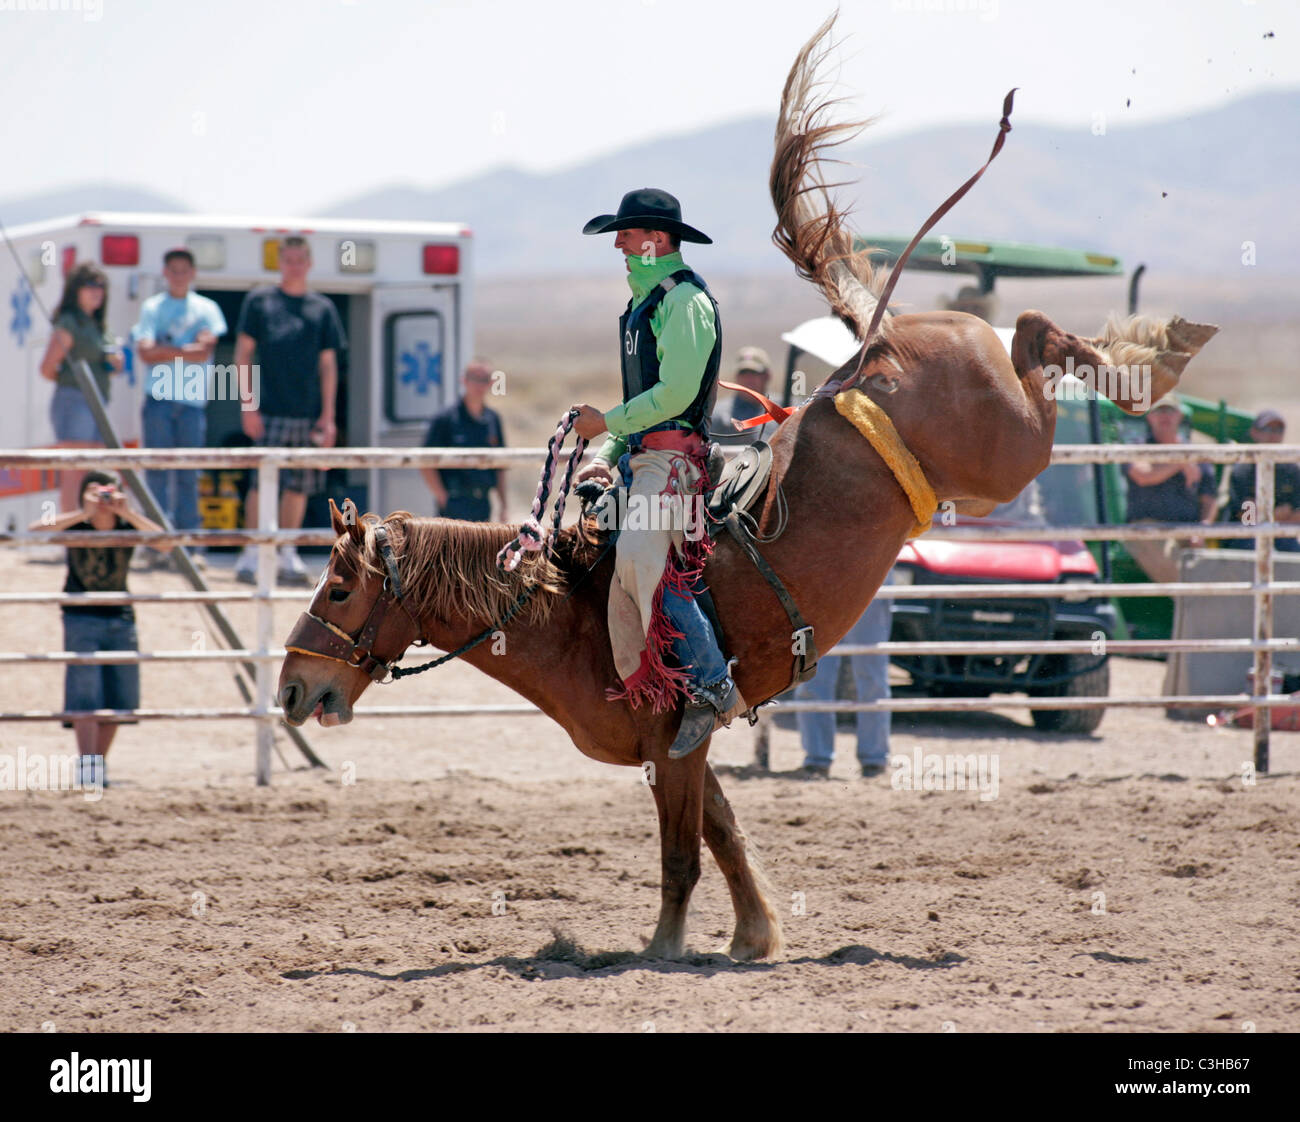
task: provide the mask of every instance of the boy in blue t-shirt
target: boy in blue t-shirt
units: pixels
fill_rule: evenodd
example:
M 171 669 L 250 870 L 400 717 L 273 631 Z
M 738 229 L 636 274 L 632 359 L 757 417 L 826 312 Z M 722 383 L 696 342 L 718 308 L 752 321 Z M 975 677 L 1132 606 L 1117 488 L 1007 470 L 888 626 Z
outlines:
M 167 289 L 145 300 L 132 336 L 144 375 L 143 438 L 146 447 L 180 448 L 203 447 L 206 442 L 206 405 L 214 388 L 212 384 L 212 358 L 217 338 L 229 330 L 218 304 L 191 291 L 196 272 L 192 253 L 185 247 L 170 249 L 162 260 Z M 199 528 L 197 469 L 147 470 L 147 484 L 174 527 L 183 530 Z

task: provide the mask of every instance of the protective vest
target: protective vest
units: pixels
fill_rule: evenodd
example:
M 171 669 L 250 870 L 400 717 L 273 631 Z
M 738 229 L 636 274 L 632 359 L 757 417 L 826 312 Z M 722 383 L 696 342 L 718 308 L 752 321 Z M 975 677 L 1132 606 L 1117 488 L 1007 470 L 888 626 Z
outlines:
M 622 365 L 623 399 L 625 403 L 659 383 L 660 377 L 656 338 L 651 325 L 652 314 L 667 293 L 678 284 L 687 281 L 699 287 L 709 299 L 714 313 L 716 338 L 702 377 L 700 387 L 689 405 L 677 416 L 630 436 L 642 435 L 646 432 L 677 427 L 682 422 L 707 440 L 709 424 L 715 401 L 722 349 L 720 315 L 716 301 L 702 279 L 692 269 L 684 268 L 659 281 L 642 303 L 633 308 L 631 298 L 619 322 Z

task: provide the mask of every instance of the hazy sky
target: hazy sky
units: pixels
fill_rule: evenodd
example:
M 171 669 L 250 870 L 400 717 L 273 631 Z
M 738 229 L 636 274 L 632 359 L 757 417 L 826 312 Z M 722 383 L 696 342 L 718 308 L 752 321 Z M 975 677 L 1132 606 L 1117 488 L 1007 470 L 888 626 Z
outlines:
M 4 106 L 2 199 L 90 181 L 146 185 L 207 212 L 303 214 L 371 187 L 396 182 L 432 187 L 504 163 L 552 170 L 635 142 L 757 113 L 773 114 L 790 60 L 831 4 L 767 0 L 230 0 L 204 4 L 173 0 L 0 0 L 0 88 Z M 856 100 L 845 112 L 887 111 L 878 134 L 953 120 L 995 123 L 1003 92 L 1018 84 L 1017 118 L 1088 129 L 1099 112 L 1111 127 L 1186 113 L 1259 88 L 1300 85 L 1300 4 L 1293 0 L 1169 0 L 846 0 L 840 11 L 841 83 Z

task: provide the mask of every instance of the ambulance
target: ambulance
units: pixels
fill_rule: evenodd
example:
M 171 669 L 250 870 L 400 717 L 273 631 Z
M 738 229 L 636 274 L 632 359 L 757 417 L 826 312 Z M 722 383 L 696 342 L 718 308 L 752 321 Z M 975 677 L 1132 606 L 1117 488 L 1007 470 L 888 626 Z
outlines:
M 65 276 L 79 261 L 95 262 L 108 277 L 107 327 L 123 344 L 125 370 L 112 378 L 109 414 L 124 444 L 139 447 L 145 375 L 130 342 L 144 299 L 164 289 L 162 258 L 167 249 L 185 245 L 193 254 L 198 272 L 194 290 L 219 304 L 230 330 L 217 344 L 214 363 L 231 364 L 242 301 L 252 288 L 278 283 L 278 249 L 283 236 L 302 235 L 312 247 L 311 288 L 334 301 L 348 340 L 341 355 L 336 415 L 339 446 L 405 447 L 422 445 L 431 416 L 456 400 L 460 372 L 473 353 L 472 236 L 464 223 L 293 219 L 260 220 L 199 215 L 95 212 L 16 227 L 8 231 L 18 258 L 0 246 L 0 380 L 5 408 L 0 410 L 0 448 L 51 447 L 55 442 L 48 412 L 54 385 L 39 376 L 39 363 L 52 332 L 39 304 L 55 315 Z M 326 496 L 353 497 L 361 510 L 431 512 L 431 498 L 417 470 L 336 469 L 328 474 L 326 491 L 309 503 L 307 525 L 327 525 Z M 39 517 L 43 500 L 58 500 L 55 474 L 0 468 L 0 526 L 10 533 Z M 236 445 L 242 438 L 238 397 L 213 393 L 206 405 L 208 446 Z M 237 501 L 228 503 L 224 518 L 213 478 L 205 479 L 204 524 L 212 526 L 232 521 Z

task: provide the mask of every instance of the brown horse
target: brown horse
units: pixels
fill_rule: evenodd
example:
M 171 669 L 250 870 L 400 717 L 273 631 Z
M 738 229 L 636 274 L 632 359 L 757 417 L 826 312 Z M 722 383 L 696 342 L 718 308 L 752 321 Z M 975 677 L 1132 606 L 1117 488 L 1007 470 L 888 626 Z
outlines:
M 598 761 L 646 768 L 661 830 L 661 912 L 646 954 L 669 957 L 683 953 L 687 902 L 700 874 L 700 839 L 707 843 L 727 880 L 737 918 L 730 953 L 742 960 L 777 955 L 782 945 L 780 922 L 703 747 L 679 762 L 666 758 L 681 715 L 606 701 L 606 688 L 618 682 L 605 621 L 612 562 L 577 526 L 559 534 L 551 560 L 534 553 L 512 574 L 498 573 L 495 558 L 519 527 L 418 518 L 401 511 L 383 520 L 347 517 L 331 509 L 338 540 L 309 612 L 333 659 L 298 649 L 283 662 L 278 696 L 287 720 L 298 725 L 314 713 L 325 723 L 347 722 L 363 690 L 419 636 L 449 652 L 501 620 L 524 588 L 535 590 L 523 609 L 501 628 L 501 640 L 479 645 L 462 657 L 530 700 L 564 728 L 580 751 Z M 1108 335 L 1090 342 L 1066 333 L 1033 311 L 1020 316 L 1010 359 L 989 325 L 963 312 L 938 312 L 889 318 L 867 355 L 860 385 L 888 414 L 940 500 L 977 513 L 1015 497 L 1050 461 L 1056 401 L 1045 389 L 1045 362 L 1148 362 L 1162 393 L 1212 329 L 1137 321 L 1115 324 Z M 764 534 L 778 522 L 778 488 L 788 504 L 788 528 L 761 550 L 813 625 L 819 649 L 829 650 L 864 612 L 914 525 L 914 510 L 885 462 L 825 398 L 815 398 L 781 424 L 773 440 L 774 469 L 759 521 Z M 861 337 L 880 285 L 863 257 L 853 255 L 839 214 L 821 184 L 818 152 L 855 125 L 815 124 L 826 105 L 810 95 L 829 20 L 801 51 L 788 78 L 779 118 L 771 186 L 779 222 L 774 238 L 803 274 L 823 288 L 834 310 Z M 751 706 L 785 691 L 791 675 L 790 623 L 778 602 L 734 541 L 720 538 L 705 573 L 736 665 L 736 681 Z M 341 660 L 359 644 L 374 654 L 360 666 Z

